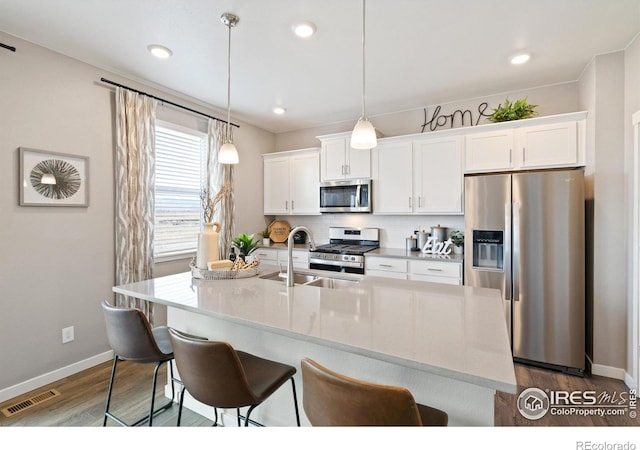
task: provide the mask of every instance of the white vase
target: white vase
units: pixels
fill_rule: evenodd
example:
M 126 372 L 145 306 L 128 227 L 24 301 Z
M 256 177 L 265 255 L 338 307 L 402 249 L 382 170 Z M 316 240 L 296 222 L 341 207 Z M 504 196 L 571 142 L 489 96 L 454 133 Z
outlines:
M 264 247 L 269 246 L 270 246 L 270 238 L 263 238 L 262 243 Z
M 204 223 L 203 231 L 199 233 L 197 250 L 196 263 L 196 268 L 207 270 L 209 261 L 215 261 L 219 260 L 219 232 L 221 228 L 220 222 Z
M 454 246 L 453 249 L 453 253 L 456 254 L 463 254 L 463 247 L 461 246 Z

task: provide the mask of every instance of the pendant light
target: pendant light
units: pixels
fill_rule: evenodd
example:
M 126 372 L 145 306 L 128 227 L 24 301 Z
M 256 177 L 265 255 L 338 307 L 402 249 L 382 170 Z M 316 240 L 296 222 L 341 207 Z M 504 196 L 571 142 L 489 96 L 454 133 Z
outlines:
M 363 5 L 362 48 L 362 114 L 360 118 L 357 122 L 353 130 L 351 137 L 351 147 L 357 149 L 369 149 L 377 147 L 377 139 L 375 130 L 372 124 L 367 118 L 365 112 L 365 6 L 366 0 L 363 0 Z
M 230 68 L 231 60 L 231 28 L 237 24 L 239 20 L 238 16 L 228 13 L 224 13 L 221 17 L 221 22 L 228 27 L 228 55 L 227 88 L 227 121 L 224 134 L 223 144 L 219 151 L 218 159 L 221 164 L 239 164 L 239 158 L 237 150 L 232 141 L 231 134 L 230 109 L 230 88 L 231 72 Z

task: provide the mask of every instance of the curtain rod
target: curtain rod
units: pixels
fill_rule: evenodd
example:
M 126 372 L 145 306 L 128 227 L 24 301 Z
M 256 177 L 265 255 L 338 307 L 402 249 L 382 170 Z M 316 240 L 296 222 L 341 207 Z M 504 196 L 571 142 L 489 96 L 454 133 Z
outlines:
M 129 90 L 148 97 L 158 100 L 162 102 L 188 111 L 199 115 L 204 116 L 217 121 L 227 123 L 227 121 L 201 112 L 181 105 L 175 103 L 165 99 L 160 98 L 151 94 L 128 87 L 124 85 L 108 80 L 102 77 L 99 81 L 109 84 Z M 236 124 L 228 122 L 230 125 L 239 128 L 240 126 Z
M 0 42 L 0 47 L 7 49 L 13 52 L 15 52 L 16 51 L 16 47 L 11 46 L 1 43 Z

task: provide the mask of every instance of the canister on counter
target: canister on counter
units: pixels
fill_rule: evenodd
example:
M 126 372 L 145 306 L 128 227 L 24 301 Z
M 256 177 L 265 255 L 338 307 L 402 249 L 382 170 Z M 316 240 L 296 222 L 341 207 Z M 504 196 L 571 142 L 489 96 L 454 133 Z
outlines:
M 448 228 L 447 227 L 443 227 L 438 224 L 437 226 L 433 227 L 431 227 L 431 236 L 433 236 L 436 242 L 443 242 L 447 240 L 447 232 Z

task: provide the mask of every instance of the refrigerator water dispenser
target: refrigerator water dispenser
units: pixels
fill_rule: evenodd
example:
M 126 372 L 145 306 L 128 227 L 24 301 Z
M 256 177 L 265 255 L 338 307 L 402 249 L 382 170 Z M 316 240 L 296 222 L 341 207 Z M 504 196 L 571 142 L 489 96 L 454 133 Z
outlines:
M 472 242 L 473 246 L 472 256 L 474 269 L 504 271 L 504 232 L 501 230 L 473 230 Z

